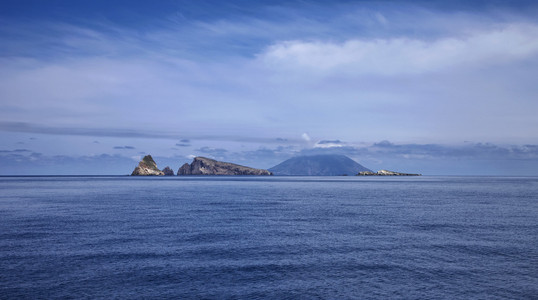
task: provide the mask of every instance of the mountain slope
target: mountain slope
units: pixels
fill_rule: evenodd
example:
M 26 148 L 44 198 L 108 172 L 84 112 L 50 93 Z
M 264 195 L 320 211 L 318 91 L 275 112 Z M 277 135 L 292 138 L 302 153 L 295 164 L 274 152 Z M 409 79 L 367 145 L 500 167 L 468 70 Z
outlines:
M 314 176 L 327 176 L 350 175 L 355 175 L 361 171 L 371 171 L 348 157 L 343 155 L 315 155 L 311 156 L 302 156 L 291 158 L 269 169 L 274 175 L 291 175 Z

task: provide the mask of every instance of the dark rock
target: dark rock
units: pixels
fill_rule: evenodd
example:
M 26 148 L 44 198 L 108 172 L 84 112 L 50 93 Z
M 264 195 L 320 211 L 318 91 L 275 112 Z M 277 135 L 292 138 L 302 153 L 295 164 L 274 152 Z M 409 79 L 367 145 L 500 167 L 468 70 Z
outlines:
M 168 166 L 166 167 L 161 171 L 163 172 L 165 176 L 173 176 L 175 175 L 173 170 Z
M 178 176 L 183 175 L 192 175 L 190 165 L 187 163 L 183 164 L 178 170 L 177 174 Z
M 259 176 L 272 175 L 272 173 L 266 170 L 252 168 L 231 163 L 217 161 L 215 160 L 203 157 L 195 157 L 191 164 L 185 164 L 178 169 L 177 175 L 255 175 Z

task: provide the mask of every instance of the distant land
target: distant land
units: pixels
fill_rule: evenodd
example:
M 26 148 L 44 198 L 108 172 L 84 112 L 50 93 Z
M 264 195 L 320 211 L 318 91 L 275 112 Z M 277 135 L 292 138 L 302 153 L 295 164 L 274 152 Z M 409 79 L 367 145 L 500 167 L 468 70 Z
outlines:
M 204 157 L 195 157 L 191 164 L 186 163 L 179 168 L 177 174 L 178 176 L 193 175 L 249 175 L 264 176 L 273 175 L 269 170 L 257 169 L 231 163 L 218 161 Z M 139 163 L 130 176 L 174 176 L 173 170 L 168 166 L 163 169 L 163 171 L 159 170 L 151 155 L 146 155 Z
M 352 176 L 357 174 L 362 171 L 372 172 L 371 170 L 363 166 L 345 155 L 314 155 L 310 156 L 300 156 L 291 158 L 267 170 L 271 171 L 275 175 L 298 176 L 332 176 L 347 175 Z
M 178 176 L 187 175 L 252 175 L 263 176 L 272 175 L 272 173 L 267 170 L 248 167 L 226 162 L 222 162 L 207 158 L 203 157 L 195 157 L 193 161 L 190 165 L 187 163 L 180 167 L 177 173 Z
M 375 173 L 368 171 L 362 171 L 357 174 L 357 176 L 421 176 L 421 174 L 405 173 L 396 172 L 392 171 L 385 170 L 381 170 L 376 173 Z
M 310 156 L 302 156 L 291 158 L 267 170 L 263 169 L 258 169 L 227 162 L 223 162 L 204 157 L 195 157 L 191 164 L 185 163 L 177 171 L 177 176 L 200 175 L 243 175 L 266 176 L 270 175 L 291 176 L 400 176 L 420 176 L 420 174 L 403 173 L 385 170 L 381 170 L 375 173 L 348 157 L 343 155 L 314 155 Z M 151 155 L 146 155 L 132 172 L 131 176 L 174 176 L 174 171 L 168 166 L 161 171 L 157 166 Z

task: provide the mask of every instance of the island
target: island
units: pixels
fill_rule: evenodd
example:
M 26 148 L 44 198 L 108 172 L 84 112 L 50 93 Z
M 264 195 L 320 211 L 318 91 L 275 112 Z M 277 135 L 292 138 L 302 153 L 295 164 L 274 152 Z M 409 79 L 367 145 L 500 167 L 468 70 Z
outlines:
M 275 175 L 292 176 L 330 176 L 353 175 L 360 171 L 372 171 L 352 159 L 344 155 L 330 154 L 319 154 L 317 155 L 309 155 L 293 157 L 269 169 L 267 169 Z
M 262 169 L 257 169 L 226 162 L 222 162 L 211 159 L 204 157 L 195 157 L 191 164 L 186 163 L 178 169 L 177 176 L 192 175 L 251 175 L 264 176 L 273 175 L 270 171 Z
M 356 176 L 421 176 L 421 174 L 403 173 L 392 171 L 384 170 L 380 170 L 376 173 L 369 171 L 363 171 L 359 172 Z
M 316 155 L 312 156 L 301 156 L 290 159 L 268 170 L 249 167 L 227 162 L 223 162 L 208 158 L 199 156 L 194 158 L 191 164 L 185 163 L 177 171 L 177 176 L 200 175 L 252 175 L 256 176 L 283 175 L 318 176 L 334 176 L 341 175 L 345 176 L 355 174 L 358 176 L 421 176 L 421 174 L 404 173 L 385 170 L 381 170 L 375 173 L 347 157 L 342 155 Z M 151 155 L 146 155 L 139 163 L 130 176 L 174 176 L 173 170 L 168 166 L 161 171 L 157 166 Z
M 162 176 L 166 174 L 157 168 L 157 165 L 151 156 L 152 155 L 146 155 L 139 163 L 137 167 L 132 172 L 131 176 Z

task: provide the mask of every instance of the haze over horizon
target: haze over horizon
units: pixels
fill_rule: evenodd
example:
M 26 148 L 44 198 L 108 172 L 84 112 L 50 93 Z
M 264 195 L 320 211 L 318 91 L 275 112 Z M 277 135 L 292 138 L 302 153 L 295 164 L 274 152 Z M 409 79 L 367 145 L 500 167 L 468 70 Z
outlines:
M 0 165 L 0 175 L 67 174 L 129 174 L 143 155 L 151 154 L 161 169 L 168 165 L 174 169 L 198 155 L 258 168 L 269 168 L 293 156 L 330 153 L 346 155 L 368 168 L 441 175 L 538 175 L 538 4 L 534 1 L 330 1 L 38 1 L 21 0 L 0 2 Z

